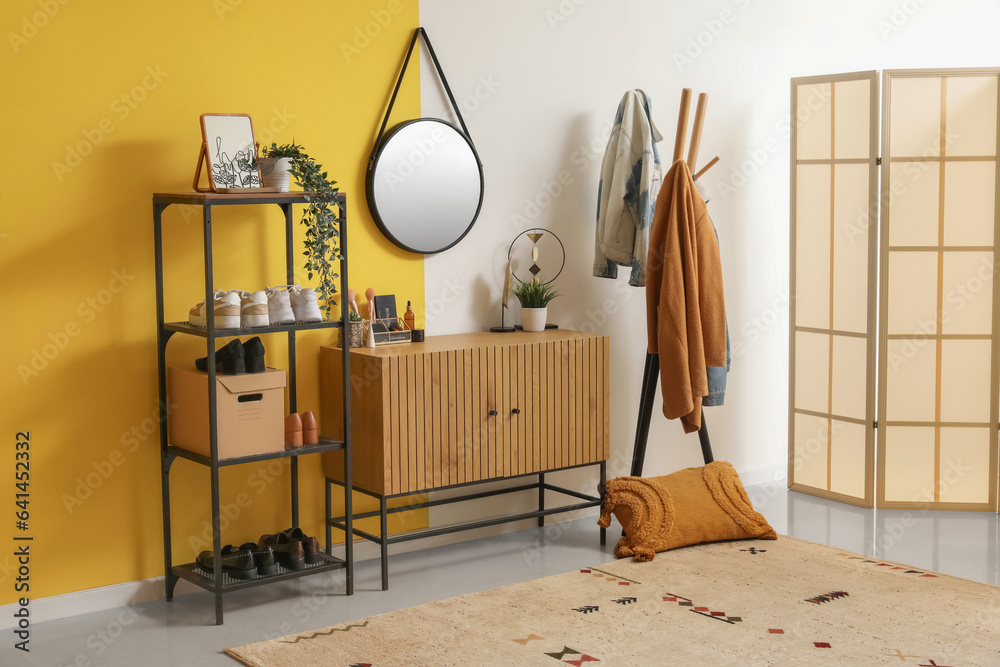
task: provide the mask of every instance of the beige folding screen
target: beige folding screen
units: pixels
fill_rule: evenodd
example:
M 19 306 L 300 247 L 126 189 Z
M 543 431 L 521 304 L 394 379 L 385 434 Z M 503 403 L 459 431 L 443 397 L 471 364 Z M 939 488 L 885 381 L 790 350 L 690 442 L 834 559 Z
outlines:
M 866 378 L 875 374 L 875 333 L 877 198 L 878 77 L 874 71 L 830 76 L 802 78 L 792 80 L 791 251 L 789 488 L 864 506 L 873 505 L 875 387 L 866 385 Z
M 894 70 L 883 72 L 880 133 L 878 80 L 876 72 L 796 79 L 792 83 L 792 292 L 789 486 L 793 489 L 867 506 L 875 504 L 877 460 L 877 507 L 997 510 L 997 429 L 1000 400 L 1000 337 L 997 326 L 999 292 L 995 264 L 1000 249 L 998 187 L 998 69 L 968 70 Z M 876 173 L 879 133 L 881 137 L 881 173 Z M 877 365 L 874 339 L 876 310 L 878 314 Z
M 998 356 L 996 271 L 997 243 L 998 70 L 988 70 L 885 71 L 883 78 L 884 91 L 882 152 L 883 208 L 881 219 L 881 285 L 879 387 L 879 414 L 884 416 L 878 435 L 878 507 L 923 507 L 978 510 L 997 509 Z

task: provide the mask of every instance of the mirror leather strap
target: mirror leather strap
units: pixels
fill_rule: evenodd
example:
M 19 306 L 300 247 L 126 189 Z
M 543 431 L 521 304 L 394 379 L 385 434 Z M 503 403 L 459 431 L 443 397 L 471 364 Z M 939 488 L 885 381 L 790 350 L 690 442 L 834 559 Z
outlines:
M 414 48 L 419 37 L 423 36 L 427 49 L 446 93 L 465 135 L 471 142 L 471 137 L 449 85 L 427 34 L 423 27 L 418 27 L 414 32 L 408 50 L 398 77 L 370 157 L 368 168 L 370 172 L 374 167 L 375 159 L 381 147 L 383 137 L 404 76 Z

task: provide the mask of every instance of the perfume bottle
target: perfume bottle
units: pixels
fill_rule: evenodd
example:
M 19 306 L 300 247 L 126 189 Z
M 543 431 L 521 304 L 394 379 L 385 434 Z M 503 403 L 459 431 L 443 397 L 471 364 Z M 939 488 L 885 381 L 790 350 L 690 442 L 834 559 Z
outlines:
M 408 299 L 406 310 L 404 314 L 404 323 L 407 330 L 411 330 L 415 329 L 415 316 L 412 310 L 411 303 Z

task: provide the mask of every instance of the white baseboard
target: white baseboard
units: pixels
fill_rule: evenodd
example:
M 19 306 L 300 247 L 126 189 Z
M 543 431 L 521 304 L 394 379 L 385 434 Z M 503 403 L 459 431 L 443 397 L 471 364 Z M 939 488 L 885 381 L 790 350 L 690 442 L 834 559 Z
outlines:
M 44 622 L 99 611 L 130 606 L 141 603 L 164 598 L 163 576 L 148 579 L 83 590 L 65 594 L 31 600 L 28 606 L 31 625 Z M 0 629 L 5 630 L 16 627 L 17 619 L 12 616 L 19 608 L 19 604 L 0 605 Z M 183 581 L 178 583 L 175 594 L 182 594 L 190 592 L 187 588 L 198 590 L 193 585 L 181 586 L 188 583 Z
M 741 480 L 744 487 L 760 484 L 775 483 L 786 484 L 787 480 L 787 463 L 781 463 L 777 462 L 775 463 L 750 467 L 738 471 Z

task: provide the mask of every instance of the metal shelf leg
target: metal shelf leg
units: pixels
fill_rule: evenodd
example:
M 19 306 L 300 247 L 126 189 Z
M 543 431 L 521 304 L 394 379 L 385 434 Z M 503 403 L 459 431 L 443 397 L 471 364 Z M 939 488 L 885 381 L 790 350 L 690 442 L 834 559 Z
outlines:
M 387 522 L 387 502 L 385 496 L 380 496 L 380 549 L 382 588 L 383 591 L 388 590 L 388 545 Z
M 544 487 L 545 479 L 545 472 L 539 473 L 538 502 L 538 511 L 543 512 L 545 508 L 545 491 Z M 545 516 L 539 516 L 537 520 L 537 525 L 541 528 L 545 526 Z

